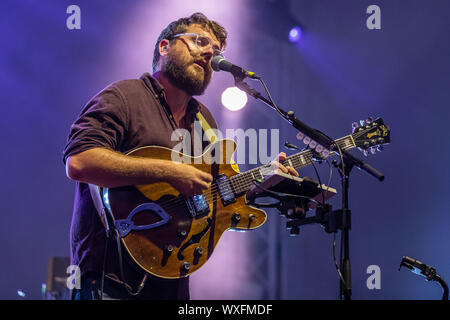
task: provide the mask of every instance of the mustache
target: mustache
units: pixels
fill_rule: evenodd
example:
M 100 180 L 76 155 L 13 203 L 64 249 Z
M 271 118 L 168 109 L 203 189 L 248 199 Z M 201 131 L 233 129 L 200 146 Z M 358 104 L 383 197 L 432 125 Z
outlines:
M 193 59 L 191 62 L 191 64 L 197 64 L 201 66 L 205 71 L 212 72 L 211 59 L 207 61 L 201 58 L 196 58 L 198 59 Z

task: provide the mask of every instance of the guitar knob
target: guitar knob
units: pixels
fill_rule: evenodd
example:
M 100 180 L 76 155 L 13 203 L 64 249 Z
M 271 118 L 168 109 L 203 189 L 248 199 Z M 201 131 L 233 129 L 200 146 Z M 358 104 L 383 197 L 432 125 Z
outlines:
M 187 231 L 185 230 L 179 230 L 177 234 L 179 238 L 183 238 L 186 237 L 187 233 Z
M 255 215 L 254 214 L 250 214 L 248 217 L 249 221 L 251 222 L 255 219 Z
M 198 256 L 202 256 L 203 252 L 203 251 L 202 247 L 196 247 L 194 251 L 194 254 Z
M 169 244 L 169 246 L 168 244 L 165 248 L 165 250 L 167 253 L 171 253 L 173 250 L 173 246 Z
M 241 218 L 240 214 L 238 213 L 234 213 L 232 216 L 232 220 L 236 222 L 239 222 Z
M 190 263 L 186 262 L 183 262 L 182 267 L 181 265 L 181 269 L 185 271 L 189 271 L 190 267 Z

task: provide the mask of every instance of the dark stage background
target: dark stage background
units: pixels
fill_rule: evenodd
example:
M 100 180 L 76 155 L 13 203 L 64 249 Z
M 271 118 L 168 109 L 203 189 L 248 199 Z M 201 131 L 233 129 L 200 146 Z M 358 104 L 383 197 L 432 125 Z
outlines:
M 69 255 L 69 233 L 75 184 L 66 177 L 61 157 L 70 126 L 84 105 L 92 96 L 112 82 L 137 77 L 150 70 L 154 45 L 161 30 L 172 20 L 199 11 L 222 23 L 230 32 L 227 58 L 262 75 L 279 105 L 288 110 L 293 109 L 301 120 L 337 138 L 350 133 L 352 121 L 381 116 L 391 128 L 392 143 L 382 152 L 368 158 L 369 162 L 385 174 L 386 180 L 381 183 L 357 169 L 351 174 L 350 205 L 353 215 L 350 243 L 354 299 L 440 299 L 441 287 L 405 271 L 397 272 L 402 255 L 411 256 L 435 267 L 445 280 L 450 280 L 449 226 L 450 222 L 448 127 L 449 121 L 450 81 L 449 2 L 445 0 L 423 1 L 328 0 L 316 1 L 174 1 L 40 1 L 1 1 L 0 33 L 1 140 L 0 241 L 2 248 L 0 270 L 0 299 L 22 299 L 17 294 L 18 288 L 25 292 L 23 299 L 41 299 L 41 283 L 46 282 L 49 257 Z M 192 277 L 192 299 L 338 299 L 338 277 L 332 258 L 332 237 L 317 226 L 304 227 L 298 237 L 290 238 L 284 227 L 286 220 L 275 212 L 270 212 L 268 222 L 262 229 L 247 233 L 226 232 L 210 262 Z M 199 98 L 209 106 L 223 131 L 227 128 L 280 128 L 280 145 L 286 140 L 295 141 L 295 131 L 272 110 L 257 101 L 249 101 L 245 109 L 237 112 L 228 111 L 221 106 L 220 95 L 225 88 L 233 85 L 232 76 L 217 72 L 205 95 Z M 81 30 L 70 30 L 66 27 L 67 7 L 76 3 L 81 9 Z M 381 30 L 370 30 L 366 27 L 367 7 L 374 4 L 381 8 Z M 369 290 L 366 284 L 369 265 L 378 265 L 381 271 L 381 288 Z M 303 37 L 298 44 L 288 43 L 287 34 L 294 21 L 303 26 Z M 328 167 L 324 164 L 318 168 L 324 183 L 328 180 Z M 334 171 L 331 185 L 340 191 L 338 173 Z M 336 209 L 340 207 L 340 194 L 331 201 Z M 307 167 L 301 174 L 314 177 L 312 169 Z

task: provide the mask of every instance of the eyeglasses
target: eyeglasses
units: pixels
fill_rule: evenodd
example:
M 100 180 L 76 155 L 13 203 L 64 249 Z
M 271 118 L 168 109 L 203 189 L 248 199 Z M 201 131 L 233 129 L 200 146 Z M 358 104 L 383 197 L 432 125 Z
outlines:
M 212 47 L 214 51 L 214 55 L 222 54 L 222 52 L 218 46 L 212 44 L 212 40 L 209 37 L 203 36 L 197 33 L 180 33 L 182 34 L 177 34 L 172 37 L 175 38 L 183 36 L 189 36 L 189 40 L 193 43 L 198 50 L 203 51 L 209 50 Z

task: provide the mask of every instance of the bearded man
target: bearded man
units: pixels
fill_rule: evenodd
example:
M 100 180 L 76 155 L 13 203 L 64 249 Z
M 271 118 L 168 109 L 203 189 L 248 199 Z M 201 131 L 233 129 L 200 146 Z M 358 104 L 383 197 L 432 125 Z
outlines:
M 106 236 L 105 228 L 99 216 L 88 184 L 109 188 L 142 185 L 158 182 L 167 182 L 185 196 L 191 196 L 209 188 L 213 180 L 211 175 L 186 164 L 176 164 L 172 161 L 126 156 L 130 151 L 145 146 L 159 146 L 172 148 L 181 141 L 173 141 L 172 134 L 176 129 L 184 129 L 194 135 L 194 122 L 199 112 L 212 129 L 218 128 L 216 122 L 208 109 L 192 97 L 204 93 L 212 77 L 211 58 L 225 49 L 227 32 L 221 25 L 200 13 L 171 22 L 161 33 L 155 46 L 152 75 L 146 73 L 139 79 L 126 80 L 113 83 L 90 100 L 72 126 L 63 155 L 67 176 L 76 182 L 75 198 L 70 237 L 71 249 L 71 264 L 79 267 L 81 274 L 81 286 L 73 290 L 72 299 L 189 299 L 189 277 L 177 279 L 164 279 L 146 275 L 131 259 L 117 250 L 121 243 L 115 243 Z M 283 171 L 289 171 L 282 166 Z

